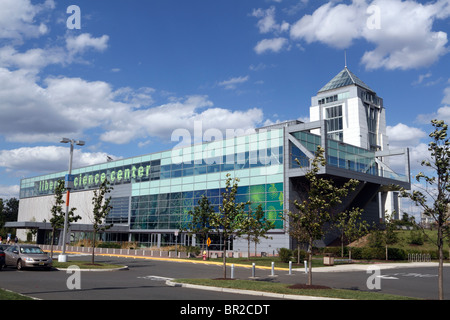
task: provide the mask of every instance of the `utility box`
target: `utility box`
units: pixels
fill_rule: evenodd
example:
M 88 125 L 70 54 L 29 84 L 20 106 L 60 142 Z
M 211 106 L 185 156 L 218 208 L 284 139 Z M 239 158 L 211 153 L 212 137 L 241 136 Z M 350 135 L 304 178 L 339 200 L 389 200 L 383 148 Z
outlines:
M 326 253 L 323 258 L 323 264 L 326 266 L 333 266 L 334 264 L 334 256 L 332 254 L 328 253 Z

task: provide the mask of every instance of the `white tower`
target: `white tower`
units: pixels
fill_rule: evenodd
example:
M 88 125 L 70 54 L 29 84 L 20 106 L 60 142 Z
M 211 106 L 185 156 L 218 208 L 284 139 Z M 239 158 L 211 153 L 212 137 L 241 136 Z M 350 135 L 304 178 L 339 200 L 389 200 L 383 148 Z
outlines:
M 383 106 L 383 99 L 377 96 L 375 92 L 355 75 L 346 67 L 322 88 L 312 99 L 310 110 L 310 121 L 314 121 L 323 119 L 327 120 L 329 138 L 369 150 L 374 151 L 380 151 L 388 148 L 388 143 L 386 133 L 386 129 L 385 110 Z
M 362 148 L 372 152 L 376 152 L 380 153 L 389 149 L 388 142 L 388 138 L 386 134 L 386 126 L 385 109 L 383 105 L 383 99 L 377 96 L 376 92 L 372 89 L 349 70 L 347 66 L 321 89 L 319 91 L 316 96 L 312 97 L 310 111 L 310 121 L 326 120 L 328 136 L 331 139 L 336 140 Z M 399 218 L 401 203 L 398 196 L 398 192 L 386 191 L 381 191 L 378 195 L 380 219 L 383 219 L 385 213 L 391 214 L 395 212 L 395 218 Z M 382 159 L 384 167 L 389 164 L 387 157 Z M 320 132 L 311 132 L 313 133 L 320 134 Z

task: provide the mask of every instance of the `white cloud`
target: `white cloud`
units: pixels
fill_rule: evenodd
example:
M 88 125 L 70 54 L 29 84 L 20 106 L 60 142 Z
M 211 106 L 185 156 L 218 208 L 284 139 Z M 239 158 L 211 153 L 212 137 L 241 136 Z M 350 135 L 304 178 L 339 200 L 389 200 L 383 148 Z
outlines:
M 55 172 L 67 170 L 69 154 L 68 147 L 56 146 L 39 146 L 35 147 L 25 147 L 9 150 L 0 150 L 0 167 L 4 167 L 9 172 L 19 172 L 22 174 L 26 174 L 32 172 L 41 172 L 39 173 Z M 73 159 L 73 167 L 81 167 L 106 162 L 107 153 L 101 152 L 93 152 L 95 153 L 84 152 L 79 149 L 75 149 Z
M 411 84 L 416 85 L 422 84 L 424 80 L 429 78 L 433 75 L 432 74 L 431 72 L 427 72 L 429 73 L 419 75 L 418 79 Z
M 285 38 L 279 37 L 281 38 L 268 39 L 264 39 L 258 42 L 254 49 L 257 54 L 261 54 L 267 52 L 267 51 L 278 52 L 288 45 L 288 40 Z
M 400 123 L 394 126 L 387 126 L 387 135 L 389 138 L 389 142 L 391 147 L 404 147 L 415 146 L 419 143 L 421 139 L 427 136 L 426 132 L 418 128 L 410 127 L 404 124 Z
M 275 7 L 272 6 L 268 9 L 264 10 L 260 8 L 258 9 L 253 9 L 252 16 L 259 18 L 257 25 L 260 33 L 264 34 L 271 33 L 275 34 L 275 38 L 271 39 L 264 39 L 258 42 L 254 49 L 256 53 L 261 54 L 267 51 L 280 52 L 288 43 L 288 39 L 279 36 L 281 33 L 289 31 L 290 25 L 288 22 L 284 21 L 281 23 L 277 23 L 275 17 Z
M 0 67 L 17 68 L 33 72 L 37 72 L 43 68 L 51 64 L 63 64 L 68 61 L 66 53 L 63 49 L 55 47 L 55 48 L 42 49 L 40 48 L 30 49 L 23 53 L 21 53 L 11 46 L 7 46 L 0 48 Z
M 331 1 L 320 7 L 310 15 L 306 15 L 292 25 L 290 33 L 292 38 L 296 40 L 304 39 L 307 43 L 317 42 L 321 42 L 334 47 L 342 49 L 350 46 L 352 42 L 361 32 L 363 25 L 361 15 L 364 9 L 358 3 L 349 5 L 342 4 L 334 5 Z
M 4 200 L 9 199 L 14 197 L 17 198 L 19 197 L 20 190 L 20 186 L 18 185 L 0 185 L 0 198 Z
M 66 46 L 69 52 L 73 54 L 83 52 L 91 48 L 98 51 L 103 51 L 107 49 L 108 45 L 109 36 L 105 35 L 97 38 L 93 37 L 88 33 L 84 33 L 74 37 L 70 37 L 66 39 Z
M 37 79 L 22 70 L 10 71 L 0 67 L 0 102 L 0 133 L 7 141 L 26 142 L 58 141 L 63 136 L 75 136 L 82 140 L 87 130 L 95 130 L 103 141 L 121 144 L 140 138 L 157 137 L 168 140 L 175 128 L 192 128 L 195 121 L 204 121 L 207 125 L 221 130 L 239 128 L 255 127 L 262 121 L 263 115 L 261 110 L 255 108 L 244 111 L 233 111 L 221 108 L 213 108 L 213 103 L 205 96 L 191 96 L 154 107 L 149 107 L 153 102 L 152 96 L 154 88 L 142 88 L 135 90 L 128 88 L 113 89 L 110 84 L 102 81 L 88 81 L 78 78 L 58 77 L 49 77 L 42 80 L 43 86 L 36 84 Z M 249 77 L 239 77 L 223 82 L 223 86 L 231 86 L 247 81 Z
M 235 89 L 238 84 L 241 84 L 246 82 L 249 80 L 249 76 L 241 76 L 239 77 L 235 77 L 228 80 L 222 81 L 218 83 L 218 85 L 223 87 L 226 89 Z
M 289 23 L 284 21 L 279 24 L 276 22 L 275 15 L 275 8 L 273 6 L 268 9 L 264 10 L 260 8 L 258 9 L 254 9 L 251 15 L 260 19 L 257 24 L 260 32 L 261 33 L 278 32 L 276 33 L 287 31 L 289 28 Z
M 409 148 L 410 168 L 412 173 L 416 173 L 423 170 L 421 165 L 421 161 L 429 157 L 428 145 L 421 140 L 427 137 L 427 133 L 418 128 L 411 127 L 401 123 L 396 125 L 387 127 L 387 133 L 389 140 L 389 145 L 390 149 L 403 148 Z M 389 165 L 395 172 L 403 174 L 405 169 L 405 160 L 403 156 L 395 156 L 388 159 Z
M 33 5 L 30 0 L 2 0 L 0 14 L 0 38 L 18 41 L 23 41 L 24 38 L 31 38 L 38 37 L 48 32 L 47 26 L 41 23 L 37 24 L 35 20 L 37 15 L 49 9 L 53 9 L 55 5 L 53 0 L 47 0 L 42 4 Z
M 450 105 L 450 87 L 446 87 L 448 88 L 445 88 L 444 93 L 444 97 L 442 101 L 442 104 L 445 104 Z
M 447 43 L 447 33 L 440 31 L 433 31 L 433 23 L 439 19 L 447 19 L 450 15 L 450 4 L 448 0 L 439 0 L 433 3 L 424 4 L 414 1 L 388 0 L 376 0 L 369 2 L 365 0 L 354 0 L 349 4 L 330 2 L 326 3 L 309 15 L 304 16 L 291 26 L 291 38 L 295 40 L 303 40 L 308 43 L 319 42 L 340 49 L 349 48 L 355 40 L 363 39 L 376 46 L 373 50 L 365 52 L 361 60 L 367 69 L 376 69 L 382 67 L 389 69 L 411 69 L 430 65 L 448 52 Z M 371 24 L 374 20 L 378 23 Z M 371 8 L 368 12 L 369 4 Z
M 261 110 L 257 108 L 250 109 L 245 111 L 233 111 L 221 108 L 213 108 L 213 103 L 205 96 L 191 96 L 181 101 L 172 102 L 157 107 L 118 114 L 113 120 L 101 136 L 102 141 L 112 142 L 120 144 L 127 143 L 134 139 L 138 138 L 157 137 L 164 140 L 169 141 L 173 131 L 176 129 L 186 129 L 193 133 L 195 123 L 200 122 L 204 130 L 211 128 L 217 129 L 224 133 L 227 129 L 241 129 L 246 130 L 250 128 L 254 128 L 263 121 L 263 114 Z
M 417 121 L 421 123 L 428 124 L 430 124 L 431 120 L 436 119 L 443 120 L 447 123 L 450 123 L 450 106 L 446 105 L 444 106 L 439 108 L 436 112 L 428 114 L 419 114 L 417 117 Z M 445 97 L 444 96 L 443 103 L 445 102 L 447 98 Z

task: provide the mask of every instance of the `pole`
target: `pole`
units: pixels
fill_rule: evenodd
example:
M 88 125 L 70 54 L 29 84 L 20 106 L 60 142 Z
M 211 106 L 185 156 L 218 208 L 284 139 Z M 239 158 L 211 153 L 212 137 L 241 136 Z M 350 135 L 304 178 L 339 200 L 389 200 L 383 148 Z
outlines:
M 62 254 L 58 256 L 58 261 L 61 262 L 67 262 L 66 248 L 66 244 L 68 227 L 68 217 L 69 207 L 70 189 L 70 185 L 67 189 L 66 203 L 66 207 L 64 223 L 63 235 L 63 239 Z M 70 149 L 69 166 L 69 170 L 68 174 L 70 178 L 72 169 L 73 147 L 74 142 L 72 139 L 70 142 Z

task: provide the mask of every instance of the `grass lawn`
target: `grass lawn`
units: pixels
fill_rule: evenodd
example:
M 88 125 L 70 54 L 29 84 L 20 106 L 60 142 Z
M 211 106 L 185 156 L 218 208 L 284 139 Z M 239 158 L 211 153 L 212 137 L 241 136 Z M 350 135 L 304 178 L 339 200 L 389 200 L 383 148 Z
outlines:
M 53 267 L 62 269 L 66 269 L 70 267 L 71 266 L 77 266 L 81 269 L 116 269 L 124 267 L 123 265 L 119 265 L 102 263 L 94 262 L 96 263 L 92 264 L 91 261 L 75 261 L 59 262 L 54 260 L 53 263 Z
M 275 283 L 271 282 L 246 280 L 224 280 L 202 279 L 177 279 L 175 282 L 199 285 L 212 286 L 245 290 L 261 291 L 282 294 L 299 295 L 323 297 L 357 300 L 420 300 L 420 299 L 374 292 L 354 290 L 336 289 L 293 289 L 289 288 L 290 284 Z
M 21 295 L 20 294 L 9 291 L 8 290 L 0 289 L 0 300 L 33 300 L 32 298 Z

